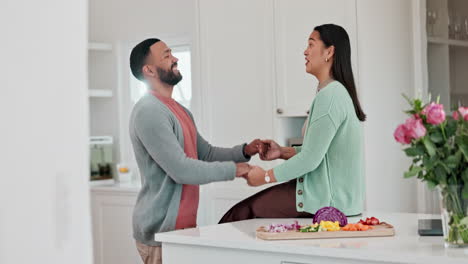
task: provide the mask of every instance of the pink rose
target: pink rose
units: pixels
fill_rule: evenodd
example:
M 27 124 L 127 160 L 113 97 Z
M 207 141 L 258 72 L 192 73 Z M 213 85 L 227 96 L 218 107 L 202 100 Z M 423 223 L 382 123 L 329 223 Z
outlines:
M 404 124 L 402 124 L 398 126 L 394 133 L 394 137 L 396 141 L 403 144 L 407 144 L 411 143 L 411 137 L 410 139 L 407 135 L 407 130 Z
M 459 107 L 458 111 L 454 111 L 453 113 L 453 117 L 456 121 L 457 120 L 459 119 L 459 115 L 461 112 L 461 114 L 463 118 L 463 119 L 468 121 L 468 107 Z
M 443 109 L 443 105 L 432 102 L 427 106 L 426 106 L 422 112 L 422 113 L 426 115 L 427 119 L 427 122 L 434 125 L 437 125 L 445 121 L 446 117 L 445 112 Z
M 407 144 L 411 143 L 411 140 L 420 138 L 426 135 L 426 129 L 423 124 L 421 119 L 413 118 L 415 117 L 411 117 L 406 120 L 405 124 L 402 124 L 398 126 L 394 133 L 394 137 L 396 141 L 403 144 Z
M 404 124 L 407 130 L 407 136 L 408 136 L 412 139 L 417 139 L 426 135 L 426 129 L 423 124 L 421 119 L 416 119 L 412 117 L 409 117 L 405 122 L 405 124 Z

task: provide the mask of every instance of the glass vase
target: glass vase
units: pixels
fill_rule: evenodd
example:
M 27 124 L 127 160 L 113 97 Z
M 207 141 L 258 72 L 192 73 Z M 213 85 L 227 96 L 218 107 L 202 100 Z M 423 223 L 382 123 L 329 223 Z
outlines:
M 442 222 L 443 232 L 445 243 L 445 247 L 468 247 L 468 199 L 464 199 L 462 196 L 463 185 L 442 185 L 437 187 L 440 199 Z

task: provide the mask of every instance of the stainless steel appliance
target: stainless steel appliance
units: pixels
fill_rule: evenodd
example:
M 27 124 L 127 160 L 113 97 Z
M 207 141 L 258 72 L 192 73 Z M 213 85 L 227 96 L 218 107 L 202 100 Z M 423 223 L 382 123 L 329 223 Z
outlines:
M 299 138 L 289 138 L 287 144 L 288 142 L 288 146 L 291 147 L 298 146 L 302 146 L 303 142 L 303 138 L 301 137 Z
M 113 138 L 110 136 L 94 136 L 90 138 L 90 181 L 113 179 L 116 171 L 115 164 L 113 157 Z

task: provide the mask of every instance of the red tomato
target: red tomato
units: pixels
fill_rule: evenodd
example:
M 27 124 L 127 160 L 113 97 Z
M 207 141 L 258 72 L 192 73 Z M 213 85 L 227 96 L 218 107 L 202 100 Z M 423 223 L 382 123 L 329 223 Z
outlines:
M 375 217 L 371 217 L 369 218 L 369 217 L 364 220 L 362 219 L 357 222 L 365 225 L 379 225 L 380 223 L 379 219 L 378 219 Z

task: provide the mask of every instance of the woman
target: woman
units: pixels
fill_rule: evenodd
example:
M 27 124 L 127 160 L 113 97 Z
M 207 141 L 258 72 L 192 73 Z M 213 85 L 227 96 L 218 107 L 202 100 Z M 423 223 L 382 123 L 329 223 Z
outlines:
M 315 27 L 308 40 L 308 46 L 304 53 L 306 62 L 306 72 L 315 76 L 318 80 L 317 94 L 310 108 L 310 115 L 306 122 L 306 130 L 302 147 L 281 147 L 273 141 L 265 140 L 265 144 L 268 148 L 262 150 L 262 159 L 269 160 L 280 158 L 288 160 L 268 171 L 256 166 L 249 172 L 247 179 L 249 185 L 255 186 L 278 181 L 286 182 L 266 189 L 242 201 L 230 209 L 219 222 L 223 223 L 255 218 L 291 218 L 312 217 L 317 210 L 326 206 L 336 207 L 347 215 L 357 215 L 363 211 L 364 191 L 363 162 L 363 137 L 361 124 L 366 118 L 358 99 L 351 64 L 351 54 L 349 36 L 342 27 L 330 23 Z

